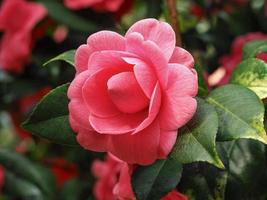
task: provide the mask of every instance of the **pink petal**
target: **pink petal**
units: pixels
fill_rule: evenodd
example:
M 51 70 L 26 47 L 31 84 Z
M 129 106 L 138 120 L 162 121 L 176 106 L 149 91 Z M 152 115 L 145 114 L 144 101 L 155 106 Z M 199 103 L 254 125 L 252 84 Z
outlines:
M 92 53 L 92 49 L 87 45 L 81 45 L 77 50 L 75 56 L 75 63 L 76 73 L 78 74 L 88 69 L 88 62 L 89 58 Z
M 170 64 L 170 71 L 168 83 L 168 88 L 165 92 L 163 99 L 160 116 L 160 120 L 161 128 L 165 130 L 176 130 L 182 126 L 190 120 L 194 114 L 196 110 L 197 105 L 196 101 L 193 97 L 197 94 L 197 79 L 195 74 L 191 70 L 184 66 L 175 64 Z
M 133 168 L 129 169 L 128 164 L 124 162 L 121 168 L 119 180 L 117 184 L 115 186 L 113 190 L 113 194 L 118 198 L 116 199 L 135 199 L 134 193 L 133 193 L 131 185 L 131 179 L 132 169 Z
M 149 99 L 150 98 L 152 94 L 157 81 L 157 78 L 152 68 L 146 64 L 146 63 L 141 60 L 137 58 L 129 57 L 125 57 L 123 58 L 127 63 L 135 65 L 134 66 L 134 72 L 136 79 L 143 91 L 146 95 Z
M 136 32 L 142 34 L 142 35 L 146 41 L 147 40 L 154 42 L 159 48 L 164 55 L 166 59 L 168 61 L 172 54 L 175 47 L 176 40 L 175 39 L 175 34 L 171 26 L 168 24 L 164 22 L 159 22 L 158 20 L 154 19 L 145 19 L 137 22 L 133 25 L 129 29 L 126 34 L 126 38 L 132 33 Z
M 141 112 L 133 114 L 127 114 L 121 113 L 115 116 L 108 117 L 104 118 L 99 117 L 92 114 L 89 116 L 89 120 L 91 124 L 92 127 L 98 132 L 102 134 L 113 134 L 115 135 L 120 134 L 124 134 L 132 131 L 135 130 L 138 125 L 144 120 L 147 113 L 144 111 Z
M 153 94 L 152 94 L 150 103 L 149 108 L 149 112 L 148 116 L 136 129 L 133 134 L 135 134 L 141 131 L 150 125 L 156 117 L 160 109 L 161 101 L 161 92 L 159 84 L 157 83 L 154 89 Z
M 116 32 L 108 31 L 100 31 L 98 32 L 93 34 L 89 36 L 89 37 L 87 40 L 87 45 L 91 47 L 94 51 L 109 50 L 125 51 L 125 38 L 117 33 Z
M 109 147 L 109 151 L 120 159 L 130 164 L 136 164 L 147 165 L 151 164 L 157 159 L 158 153 L 158 148 L 160 136 L 160 130 L 159 126 L 158 121 L 156 121 L 147 128 L 141 132 L 135 135 L 129 134 L 115 135 L 111 137 L 110 145 Z
M 132 69 L 132 65 L 124 61 L 123 57 L 125 56 L 129 56 L 133 57 L 136 55 L 126 52 L 109 50 L 106 50 L 102 51 L 96 52 L 92 54 L 89 60 L 88 67 L 90 74 L 93 74 L 102 69 L 108 68 L 112 68 L 118 70 L 124 69 L 127 71 L 131 71 Z
M 107 84 L 108 86 L 108 92 L 110 97 L 112 101 L 116 106 L 119 110 L 125 113 L 135 113 L 140 111 L 147 107 L 148 107 L 149 101 L 149 100 L 145 95 L 136 80 L 133 72 L 122 72 L 113 76 L 109 79 Z
M 158 154 L 160 159 L 165 159 L 171 151 L 173 147 L 176 142 L 177 136 L 177 131 L 169 131 L 161 130 L 160 137 L 160 141 Z
M 81 128 L 83 129 L 80 129 L 78 134 L 77 136 L 77 140 L 80 145 L 86 149 L 94 151 L 103 152 L 107 151 L 107 147 L 110 139 L 108 135 L 99 134 L 94 131 L 89 130 L 85 129 Z
M 107 89 L 107 82 L 110 77 L 115 74 L 117 73 L 111 69 L 105 69 L 96 73 L 89 78 L 88 78 L 83 87 L 82 91 L 83 97 L 90 111 L 96 115 L 105 117 L 117 115 L 119 112 L 115 105 L 112 102 L 109 96 Z
M 194 66 L 194 59 L 190 53 L 184 49 L 179 47 L 175 47 L 175 48 L 171 57 L 169 63 L 174 63 L 184 65 L 188 67 L 189 68 L 193 68 Z
M 125 49 L 125 38 L 118 34 L 114 32 L 110 31 L 100 31 L 89 36 L 87 40 L 87 45 L 83 45 L 79 47 L 75 56 L 75 65 L 77 73 L 79 73 L 87 69 L 88 69 L 88 62 L 90 58 L 91 55 L 95 52 L 106 50 L 111 50 L 124 51 Z
M 164 197 L 160 199 L 162 200 L 188 200 L 188 197 L 179 192 L 176 191 L 176 190 L 174 190 L 170 192 Z
M 138 33 L 130 33 L 127 38 L 126 50 L 137 55 L 149 66 L 155 71 L 162 88 L 165 88 L 167 83 L 168 73 L 167 61 L 158 46 L 156 46 L 153 42 L 149 41 L 143 41 L 143 36 Z
M 68 91 L 68 97 L 70 100 L 70 102 L 68 106 L 69 107 L 69 111 L 71 116 L 75 121 L 79 122 L 78 127 L 81 126 L 87 129 L 90 127 L 91 127 L 89 121 L 89 114 L 90 112 L 85 103 L 82 96 L 82 88 L 84 84 L 88 77 L 89 73 L 88 71 L 85 71 L 76 76 L 72 83 L 70 85 Z M 71 123 L 72 127 L 74 126 Z

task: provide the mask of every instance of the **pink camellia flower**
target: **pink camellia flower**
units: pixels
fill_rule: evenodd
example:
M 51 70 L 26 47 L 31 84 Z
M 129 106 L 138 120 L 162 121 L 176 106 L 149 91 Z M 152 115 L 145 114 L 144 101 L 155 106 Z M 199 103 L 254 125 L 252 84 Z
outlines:
M 89 37 L 86 44 L 79 47 L 75 56 L 76 77 L 69 87 L 68 94 L 69 100 L 70 124 L 73 130 L 78 133 L 77 140 L 85 149 L 102 152 L 110 152 L 120 159 L 131 164 L 135 163 L 145 165 L 150 164 L 159 158 L 166 158 L 175 143 L 178 129 L 190 120 L 195 113 L 197 104 L 193 97 L 197 94 L 197 76 L 193 66 L 193 57 L 185 50 L 175 46 L 175 34 L 169 24 L 152 19 L 146 19 L 138 22 L 131 27 L 124 37 L 114 32 L 108 31 L 97 32 Z
M 101 161 L 97 160 L 93 162 L 92 171 L 93 175 L 98 179 L 94 187 L 94 193 L 97 200 L 136 200 L 135 196 L 132 190 L 131 183 L 131 177 L 134 167 L 120 160 L 111 154 L 108 154 L 105 161 Z M 160 200 L 187 200 L 186 196 L 180 193 L 175 190 L 173 190 Z
M 230 79 L 232 73 L 238 64 L 241 62 L 242 58 L 242 52 L 243 48 L 247 42 L 253 41 L 256 40 L 267 40 L 267 35 L 259 32 L 255 32 L 253 33 L 249 33 L 245 35 L 237 37 L 234 41 L 231 47 L 231 53 L 220 58 L 219 62 L 221 66 L 209 77 L 209 85 L 213 86 L 216 85 L 223 85 L 228 83 Z M 257 59 L 258 58 L 266 62 L 267 62 L 267 54 L 265 53 L 260 53 L 257 55 Z
M 29 2 L 25 0 L 4 0 L 1 7 L 0 12 L 0 31 L 4 32 L 0 42 L 0 68 L 11 72 L 18 73 L 22 72 L 24 66 L 28 61 L 30 56 L 32 45 L 32 37 L 31 32 L 34 27 L 46 14 L 45 8 L 41 5 L 33 2 Z
M 89 0 L 64 0 L 64 4 L 70 9 L 81 9 L 90 7 L 91 8 L 97 11 L 105 11 L 114 12 L 118 10 L 123 3 L 124 1 L 128 1 L 126 0 Z
M 5 182 L 4 178 L 5 180 L 4 173 L 4 169 L 0 164 L 0 191 L 1 193 L 1 189 L 2 189 L 4 185 L 4 180 Z

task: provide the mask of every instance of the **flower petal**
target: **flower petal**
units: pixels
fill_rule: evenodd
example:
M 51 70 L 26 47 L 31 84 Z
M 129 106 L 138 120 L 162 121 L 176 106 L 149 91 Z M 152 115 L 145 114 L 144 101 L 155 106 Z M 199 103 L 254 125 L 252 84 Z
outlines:
M 175 38 L 175 34 L 171 26 L 168 24 L 164 22 L 159 22 L 158 20 L 154 19 L 145 19 L 139 21 L 130 27 L 126 34 L 126 38 L 132 33 L 136 32 L 141 34 L 144 38 L 144 40 L 148 40 L 152 41 L 159 47 L 161 51 L 164 55 L 167 61 L 171 56 L 175 47 L 176 40 Z
M 136 128 L 145 118 L 147 114 L 146 110 L 141 112 L 133 114 L 127 114 L 121 113 L 115 116 L 108 117 L 104 118 L 99 117 L 92 114 L 89 116 L 89 120 L 91 125 L 98 133 L 105 134 L 113 134 L 115 135 L 120 134 L 124 134 L 132 131 L 136 129 Z
M 109 146 L 109 151 L 117 157 L 122 160 L 130 164 L 135 164 L 137 163 L 143 165 L 147 165 L 151 164 L 157 159 L 158 153 L 158 148 L 160 136 L 160 130 L 158 121 L 154 121 L 154 123 L 152 124 L 147 128 L 141 132 L 137 134 L 131 135 L 133 134 L 127 134 L 117 135 L 111 136 L 111 138 Z
M 194 66 L 194 59 L 190 53 L 184 49 L 179 47 L 175 47 L 175 48 L 171 57 L 169 63 L 174 63 L 184 65 L 189 68 L 193 68 Z
M 186 67 L 182 65 L 170 64 L 170 71 L 167 89 L 164 94 L 163 99 L 160 116 L 160 120 L 161 128 L 165 130 L 176 130 L 182 126 L 190 120 L 194 114 L 196 110 L 197 105 L 196 101 L 193 97 L 197 94 L 197 79 L 195 73 Z
M 78 49 L 75 56 L 75 65 L 77 73 L 79 73 L 87 69 L 88 69 L 88 62 L 91 55 L 95 52 L 106 50 L 111 50 L 124 51 L 125 49 L 125 38 L 118 34 L 114 32 L 110 31 L 101 31 L 94 34 L 90 35 L 88 39 L 87 40 L 87 44 L 85 45 L 81 45 Z
M 107 151 L 107 147 L 108 145 L 110 136 L 96 133 L 95 131 L 81 128 L 78 133 L 77 138 L 77 140 L 80 145 L 86 149 L 94 151 L 101 152 Z
M 151 41 L 144 41 L 142 36 L 138 33 L 132 33 L 128 35 L 126 43 L 126 50 L 137 55 L 149 66 L 154 70 L 157 77 L 160 83 L 162 88 L 165 88 L 167 83 L 168 73 L 168 67 L 167 61 L 166 59 L 157 45 Z
M 104 117 L 117 115 L 119 112 L 115 105 L 112 102 L 107 91 L 107 82 L 110 77 L 114 74 L 116 74 L 116 72 L 109 68 L 110 69 L 105 69 L 98 72 L 93 75 L 89 78 L 87 80 L 83 86 L 82 92 L 84 101 L 85 101 L 90 111 L 91 112 L 98 116 L 100 116 Z
M 144 62 L 138 58 L 128 57 L 124 57 L 123 59 L 128 63 L 134 65 L 134 72 L 136 79 L 143 91 L 146 95 L 149 99 L 150 98 L 152 94 L 156 84 L 157 80 L 157 78 L 153 69 L 148 65 Z
M 122 72 L 113 76 L 109 79 L 107 84 L 108 86 L 108 92 L 111 99 L 118 109 L 124 113 L 135 113 L 140 111 L 147 107 L 148 107 L 149 101 L 149 100 L 145 95 L 136 80 L 133 72 Z
M 151 99 L 149 107 L 149 112 L 148 116 L 136 129 L 133 133 L 134 134 L 135 134 L 141 131 L 150 125 L 157 116 L 158 112 L 159 113 L 161 102 L 161 92 L 159 84 L 157 83 L 155 88 L 154 89 Z
M 176 142 L 177 136 L 177 132 L 176 130 L 172 131 L 169 131 L 161 130 L 160 137 L 159 149 L 158 154 L 159 158 L 164 159 L 166 158 L 171 151 L 173 147 Z

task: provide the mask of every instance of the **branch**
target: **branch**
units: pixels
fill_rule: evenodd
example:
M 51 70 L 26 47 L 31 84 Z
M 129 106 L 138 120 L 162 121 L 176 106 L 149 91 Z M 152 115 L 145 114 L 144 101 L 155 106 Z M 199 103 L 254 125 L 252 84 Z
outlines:
M 181 46 L 182 44 L 180 29 L 178 17 L 179 15 L 177 14 L 179 14 L 177 10 L 176 9 L 176 0 L 166 0 L 167 4 L 168 10 L 170 17 L 172 27 L 174 30 L 176 34 L 176 44 L 177 46 Z

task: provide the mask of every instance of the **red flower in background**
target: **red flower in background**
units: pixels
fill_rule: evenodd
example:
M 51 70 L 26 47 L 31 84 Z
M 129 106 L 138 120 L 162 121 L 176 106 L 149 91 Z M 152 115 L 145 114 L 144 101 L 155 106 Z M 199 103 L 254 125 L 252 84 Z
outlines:
M 0 68 L 15 73 L 19 73 L 23 71 L 24 66 L 29 60 L 31 52 L 32 46 L 32 30 L 37 23 L 46 15 L 46 11 L 44 7 L 37 3 L 29 2 L 25 0 L 4 0 L 1 7 L 0 12 L 0 31 L 5 32 L 0 42 Z
M 4 185 L 4 180 L 5 182 L 4 178 L 5 180 L 4 173 L 4 169 L 0 164 L 0 192 L 1 190 L 2 189 Z
M 124 0 L 64 0 L 65 5 L 69 8 L 72 9 L 78 9 L 89 8 L 89 7 L 97 11 L 103 12 L 107 11 L 110 12 L 114 12 L 118 11 L 121 5 L 123 4 Z
M 61 187 L 63 186 L 65 182 L 75 177 L 77 177 L 78 173 L 78 168 L 76 164 L 72 163 L 69 162 L 62 158 L 50 158 L 52 159 L 48 159 L 47 162 L 55 177 L 56 177 L 56 181 L 58 186 Z
M 132 190 L 131 185 L 131 176 L 134 169 L 133 165 L 128 165 L 127 163 L 120 160 L 111 154 L 107 154 L 105 161 L 95 160 L 92 166 L 92 172 L 98 180 L 97 181 L 94 188 L 94 194 L 97 200 L 134 200 L 136 199 Z M 180 193 L 175 190 L 173 190 L 160 200 L 187 200 L 188 198 L 184 195 Z
M 25 96 L 18 100 L 17 105 L 18 105 L 18 109 L 15 111 L 11 113 L 11 115 L 15 130 L 19 137 L 22 139 L 30 138 L 32 136 L 27 131 L 23 130 L 20 126 L 21 122 L 25 119 L 26 114 L 28 114 L 30 110 L 34 107 L 39 100 L 51 90 L 51 88 L 47 86 L 32 94 Z
M 209 83 L 211 86 L 218 85 L 223 85 L 228 83 L 232 73 L 238 64 L 241 62 L 242 58 L 242 50 L 246 43 L 251 41 L 258 40 L 267 40 L 267 35 L 259 32 L 254 32 L 256 33 L 249 33 L 245 35 L 237 37 L 234 41 L 231 47 L 231 53 L 220 58 L 219 62 L 221 66 L 209 77 Z M 265 53 L 260 53 L 257 55 L 257 59 L 258 58 L 266 62 L 267 62 L 267 54 Z

